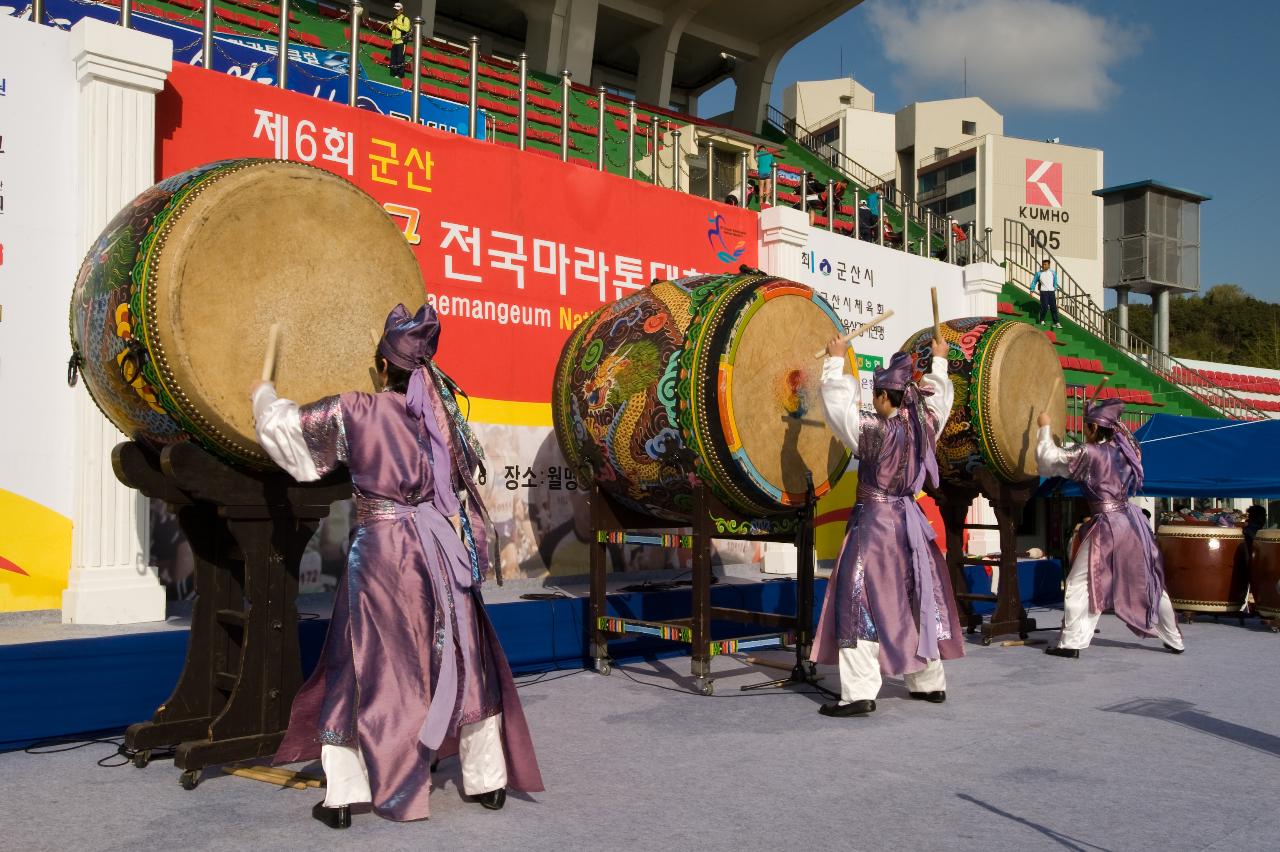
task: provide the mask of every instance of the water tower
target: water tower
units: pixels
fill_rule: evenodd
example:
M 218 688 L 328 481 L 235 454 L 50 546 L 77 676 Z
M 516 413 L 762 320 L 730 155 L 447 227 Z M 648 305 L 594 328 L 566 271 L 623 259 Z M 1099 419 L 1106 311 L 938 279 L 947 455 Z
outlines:
M 1129 294 L 1133 292 L 1150 295 L 1153 305 L 1153 344 L 1164 353 L 1169 353 L 1169 293 L 1192 293 L 1199 290 L 1200 204 L 1211 197 L 1149 180 L 1095 190 L 1093 194 L 1102 198 L 1104 203 L 1103 243 L 1104 287 L 1116 289 L 1119 325 L 1127 333 Z

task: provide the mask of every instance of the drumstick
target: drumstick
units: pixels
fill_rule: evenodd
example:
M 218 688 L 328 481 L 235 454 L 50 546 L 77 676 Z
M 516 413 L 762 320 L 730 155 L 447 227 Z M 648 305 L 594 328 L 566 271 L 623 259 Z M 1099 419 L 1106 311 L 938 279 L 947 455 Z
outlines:
M 936 287 L 931 287 L 931 293 L 932 307 L 934 324 L 935 340 L 942 340 L 940 325 L 937 292 Z
M 1108 375 L 1103 377 L 1091 396 L 1087 397 L 1089 401 L 1096 400 L 1112 376 Z
M 280 323 L 273 323 L 270 328 L 261 379 L 265 382 L 271 381 L 274 372 L 277 353 L 277 347 L 280 327 Z
M 875 326 L 894 315 L 893 310 L 886 310 L 885 312 L 873 318 L 852 331 L 840 337 L 837 342 L 842 343 L 847 343 L 852 340 L 868 331 Z M 814 354 L 814 359 L 820 359 L 826 357 L 826 352 L 825 348 Z

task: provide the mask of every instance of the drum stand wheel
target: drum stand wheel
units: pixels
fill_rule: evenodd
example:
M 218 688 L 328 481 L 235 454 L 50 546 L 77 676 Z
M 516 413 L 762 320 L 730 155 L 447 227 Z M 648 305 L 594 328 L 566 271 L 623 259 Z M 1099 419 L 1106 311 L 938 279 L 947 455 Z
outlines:
M 201 770 L 195 769 L 191 769 L 183 772 L 180 776 L 179 783 L 184 790 L 191 791 L 195 789 L 199 784 L 201 779 Z
M 696 679 L 695 683 L 697 690 L 701 695 L 710 697 L 714 695 L 714 680 L 708 677 L 701 677 Z
M 606 677 L 610 675 L 612 670 L 612 660 L 607 657 L 598 657 L 594 659 L 594 670 L 599 674 Z
M 134 753 L 131 759 L 133 766 L 140 769 L 145 768 L 151 761 L 151 749 L 142 749 Z

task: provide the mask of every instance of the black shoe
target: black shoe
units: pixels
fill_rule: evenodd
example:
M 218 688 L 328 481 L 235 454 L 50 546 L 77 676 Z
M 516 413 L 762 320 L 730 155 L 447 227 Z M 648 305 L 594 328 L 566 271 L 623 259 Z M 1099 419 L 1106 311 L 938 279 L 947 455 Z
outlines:
M 312 812 L 313 817 L 332 829 L 345 829 L 350 827 L 351 823 L 350 806 L 326 807 L 322 801 L 314 806 Z
M 925 692 L 917 691 L 909 692 L 910 699 L 927 701 L 931 703 L 939 704 L 946 701 L 946 692 L 942 690 Z
M 505 804 L 506 798 L 506 792 L 505 788 L 500 788 L 496 790 L 484 793 L 474 797 L 474 801 L 479 802 L 484 808 L 492 810 L 501 810 Z
M 1066 658 L 1078 659 L 1080 655 L 1079 649 L 1072 649 L 1057 647 L 1052 647 L 1044 649 L 1047 655 Z
M 1165 649 L 1174 654 L 1180 654 L 1184 653 L 1185 649 L 1179 649 L 1175 648 L 1166 642 L 1167 643 L 1162 643 Z
M 818 710 L 821 715 L 832 717 L 842 717 L 865 716 L 875 711 L 876 705 L 875 700 L 857 700 L 847 704 L 831 703 L 822 705 Z

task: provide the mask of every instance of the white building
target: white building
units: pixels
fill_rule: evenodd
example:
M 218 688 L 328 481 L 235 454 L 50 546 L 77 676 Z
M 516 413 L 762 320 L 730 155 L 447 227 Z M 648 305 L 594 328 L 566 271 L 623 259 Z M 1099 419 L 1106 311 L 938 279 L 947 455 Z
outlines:
M 1016 240 L 1053 255 L 1100 306 L 1103 302 L 1102 203 L 1093 193 L 1103 186 L 1103 154 L 1102 150 L 1004 136 L 1004 117 L 978 97 L 912 103 L 894 113 L 876 112 L 874 93 L 852 79 L 800 82 L 783 92 L 784 111 L 794 115 L 808 146 L 861 179 L 869 172 L 934 213 L 973 227 L 979 237 L 991 228 L 991 250 L 1002 258 L 1006 239 Z

